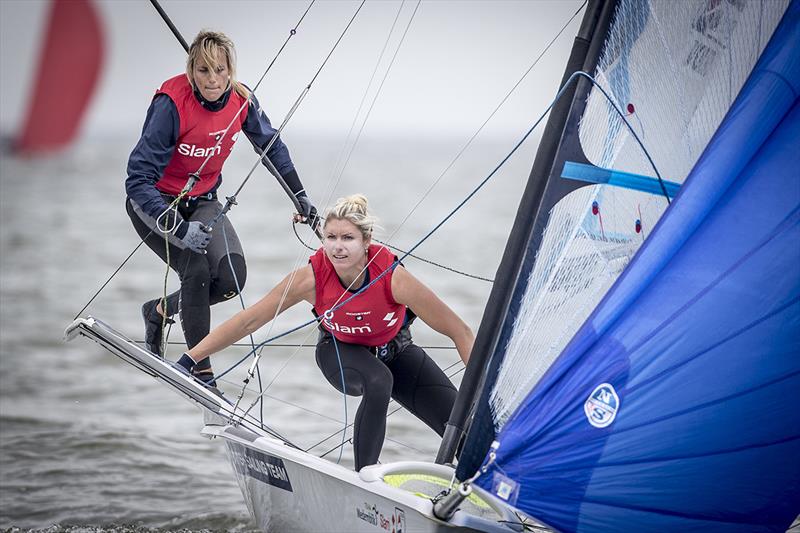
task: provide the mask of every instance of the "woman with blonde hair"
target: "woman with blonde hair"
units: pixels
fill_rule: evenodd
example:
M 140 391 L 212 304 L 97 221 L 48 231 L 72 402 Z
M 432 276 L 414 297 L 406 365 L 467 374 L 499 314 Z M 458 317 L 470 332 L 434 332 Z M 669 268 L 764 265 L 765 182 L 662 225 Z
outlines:
M 180 276 L 181 288 L 167 297 L 150 300 L 143 305 L 142 313 L 145 324 L 145 343 L 150 351 L 162 357 L 163 325 L 174 322 L 169 318 L 179 312 L 187 346 L 191 348 L 207 335 L 210 327 L 210 306 L 236 296 L 246 281 L 246 263 L 240 242 L 229 219 L 222 216 L 212 234 L 205 226 L 219 214 L 223 207 L 217 199 L 217 191 L 222 181 L 222 167 L 241 131 L 247 136 L 257 153 L 261 153 L 277 134 L 254 95 L 236 79 L 236 59 L 234 45 L 224 33 L 204 30 L 196 36 L 190 47 L 185 72 L 166 80 L 156 92 L 147 113 L 141 136 L 128 161 L 126 188 L 126 209 L 136 231 L 149 247 Z M 316 219 L 316 211 L 304 189 L 284 143 L 277 137 L 261 162 L 291 190 L 301 208 L 294 220 L 306 223 Z M 213 384 L 213 372 L 207 362 L 194 368 L 196 377 Z M 192 174 L 199 178 L 174 209 L 167 209 L 182 192 Z
M 190 372 L 212 355 L 257 330 L 285 310 L 302 301 L 309 302 L 320 321 L 320 333 L 316 348 L 316 360 L 326 379 L 338 390 L 352 396 L 364 396 L 355 416 L 353 440 L 356 470 L 377 463 L 385 435 L 385 422 L 389 400 L 393 398 L 442 436 L 457 393 L 456 389 L 444 373 L 423 349 L 413 343 L 409 327 L 415 316 L 452 340 L 462 360 L 467 363 L 474 341 L 472 330 L 427 287 L 405 269 L 389 249 L 371 242 L 375 220 L 368 212 L 366 198 L 360 194 L 341 199 L 326 215 L 323 222 L 323 246 L 309 259 L 309 264 L 289 274 L 257 303 L 239 313 L 215 329 L 201 342 L 182 356 L 178 364 Z

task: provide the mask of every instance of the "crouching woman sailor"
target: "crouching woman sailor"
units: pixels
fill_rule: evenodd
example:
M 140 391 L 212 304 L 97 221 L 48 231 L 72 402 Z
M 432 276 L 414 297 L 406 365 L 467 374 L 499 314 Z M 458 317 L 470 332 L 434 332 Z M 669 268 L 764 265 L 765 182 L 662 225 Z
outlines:
M 316 362 L 329 383 L 340 391 L 352 396 L 363 396 L 355 418 L 353 439 L 356 470 L 377 463 L 385 436 L 388 403 L 392 397 L 439 434 L 443 433 L 457 394 L 455 386 L 423 349 L 413 343 L 409 329 L 412 320 L 417 316 L 435 330 L 451 338 L 464 364 L 468 360 L 475 338 L 469 326 L 430 290 L 399 264 L 393 268 L 396 257 L 385 247 L 371 244 L 374 219 L 367 211 L 367 200 L 362 194 L 340 199 L 326 215 L 323 224 L 323 245 L 310 259 L 309 264 L 289 274 L 260 301 L 239 313 L 215 329 L 197 345 L 182 356 L 178 363 L 189 371 L 206 361 L 208 357 L 260 328 L 283 311 L 304 300 L 312 305 L 314 314 L 320 318 L 320 334 L 316 349 Z M 368 285 L 366 289 L 343 305 L 337 306 Z

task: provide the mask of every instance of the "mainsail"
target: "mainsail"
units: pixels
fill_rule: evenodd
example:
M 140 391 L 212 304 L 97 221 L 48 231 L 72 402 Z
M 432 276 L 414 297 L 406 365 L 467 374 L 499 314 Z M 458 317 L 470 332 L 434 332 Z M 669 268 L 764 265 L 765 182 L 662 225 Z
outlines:
M 516 312 L 498 341 L 496 359 L 505 355 L 492 392 L 480 408 L 491 408 L 499 445 L 496 459 L 477 482 L 487 489 L 499 482 L 520 509 L 564 531 L 635 530 L 785 531 L 800 509 L 800 417 L 794 396 L 800 388 L 800 191 L 796 145 L 800 132 L 800 3 L 728 1 L 700 2 L 621 2 L 595 75 L 643 140 L 663 178 L 677 185 L 686 182 L 660 222 L 668 202 L 636 185 L 654 176 L 654 170 L 625 127 L 614 118 L 608 102 L 594 89 L 588 99 L 578 135 L 585 155 L 602 173 L 589 166 L 588 177 L 621 172 L 617 185 L 592 185 L 570 193 L 546 215 L 547 226 L 514 291 Z M 458 474 L 463 480 L 477 469 L 462 458 Z M 472 430 L 465 449 L 481 441 Z

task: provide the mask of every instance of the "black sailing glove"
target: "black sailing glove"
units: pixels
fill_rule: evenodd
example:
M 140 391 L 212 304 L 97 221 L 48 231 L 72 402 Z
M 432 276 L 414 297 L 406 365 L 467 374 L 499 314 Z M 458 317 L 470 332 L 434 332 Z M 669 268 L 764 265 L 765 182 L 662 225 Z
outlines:
M 299 214 L 305 218 L 302 222 L 307 224 L 315 231 L 320 222 L 317 210 L 304 191 L 302 191 L 296 195 L 300 208 Z

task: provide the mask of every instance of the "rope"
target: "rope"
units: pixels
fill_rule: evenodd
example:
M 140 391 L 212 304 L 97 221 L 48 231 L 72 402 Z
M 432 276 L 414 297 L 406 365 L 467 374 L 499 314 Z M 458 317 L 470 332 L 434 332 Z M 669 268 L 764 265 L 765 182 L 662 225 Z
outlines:
M 306 344 L 296 343 L 272 343 L 261 348 L 305 348 L 310 346 Z M 428 350 L 455 350 L 455 346 L 427 346 L 417 345 L 421 348 Z M 228 346 L 239 347 L 249 347 L 250 344 L 236 342 Z M 185 343 L 177 341 L 169 341 L 167 345 L 185 345 Z M 135 342 L 142 344 L 144 340 L 135 340 Z
M 353 423 L 349 423 L 342 429 L 337 431 L 313 445 L 305 449 L 306 453 L 339 434 L 341 432 L 346 433 L 347 430 L 355 424 Z M 339 445 L 326 452 L 320 457 L 323 457 L 332 451 L 345 445 L 349 441 L 344 440 L 344 434 L 343 437 L 343 442 Z M 387 419 L 398 411 L 406 409 L 401 405 L 388 413 L 386 417 Z M 458 370 L 447 376 L 449 379 L 464 371 L 466 367 L 462 366 Z M 461 362 L 460 359 L 444 369 L 445 373 Z M 411 449 L 415 449 L 414 448 L 399 441 L 394 440 L 394 442 Z M 397 402 L 393 399 L 391 399 L 389 405 Z M 319 413 L 315 413 L 326 418 L 330 418 Z
M 226 252 L 227 261 L 231 272 L 242 309 L 247 309 L 242 294 L 242 289 L 232 263 L 231 253 L 224 223 L 222 226 L 222 231 Z M 263 389 L 261 378 L 260 369 L 257 369 L 257 376 L 260 393 Z M 263 409 L 263 399 L 260 405 L 260 416 L 259 421 L 263 424 L 264 422 Z M 255 341 L 253 335 L 249 334 L 250 344 L 255 349 Z

